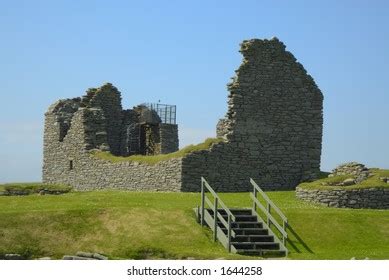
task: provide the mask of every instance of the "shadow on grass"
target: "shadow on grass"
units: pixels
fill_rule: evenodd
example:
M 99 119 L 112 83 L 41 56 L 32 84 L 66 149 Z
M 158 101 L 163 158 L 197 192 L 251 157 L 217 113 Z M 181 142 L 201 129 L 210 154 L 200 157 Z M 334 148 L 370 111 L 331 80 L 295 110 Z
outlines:
M 312 254 L 315 254 L 297 233 L 292 227 L 289 223 L 287 226 L 287 228 L 292 236 L 294 236 L 298 243 L 301 244 L 306 251 Z M 302 252 L 291 239 L 292 238 L 288 238 L 287 241 L 294 250 L 298 253 L 302 253 Z

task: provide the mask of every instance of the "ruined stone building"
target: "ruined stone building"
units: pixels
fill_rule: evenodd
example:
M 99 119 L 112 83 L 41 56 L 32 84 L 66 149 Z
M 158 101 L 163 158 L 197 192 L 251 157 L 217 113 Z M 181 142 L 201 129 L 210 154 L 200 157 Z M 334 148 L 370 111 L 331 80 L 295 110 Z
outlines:
M 285 45 L 276 38 L 269 40 L 252 39 L 242 42 L 240 51 L 243 56 L 243 61 L 229 87 L 227 115 L 217 125 L 217 135 L 225 141 L 213 144 L 210 149 L 191 153 L 184 156 L 161 161 L 155 164 L 150 164 L 133 161 L 112 162 L 94 157 L 92 152 L 96 150 L 108 151 L 115 156 L 126 156 L 135 154 L 152 155 L 169 153 L 178 150 L 178 130 L 175 121 L 175 106 L 159 105 L 140 105 L 131 110 L 122 110 L 120 92 L 112 84 L 107 84 L 97 89 L 89 89 L 86 95 L 81 98 L 61 100 L 51 105 L 45 115 L 43 181 L 49 183 L 62 183 L 71 185 L 78 189 L 119 188 L 117 189 L 160 191 L 200 191 L 200 176 L 204 176 L 217 191 L 247 191 L 250 187 L 248 179 L 253 177 L 264 189 L 292 189 L 302 181 L 314 179 L 320 170 L 320 165 L 323 117 L 322 112 L 323 96 L 313 79 L 291 53 L 285 50 Z

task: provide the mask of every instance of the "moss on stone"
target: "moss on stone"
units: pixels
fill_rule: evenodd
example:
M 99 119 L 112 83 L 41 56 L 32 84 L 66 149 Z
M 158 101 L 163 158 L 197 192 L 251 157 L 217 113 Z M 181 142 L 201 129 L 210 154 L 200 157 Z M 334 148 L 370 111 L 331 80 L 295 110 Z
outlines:
M 383 182 L 385 181 L 380 180 L 380 177 L 389 177 L 389 170 L 374 168 L 368 170 L 371 172 L 372 176 L 358 184 L 347 186 L 337 186 L 333 184 L 340 183 L 349 178 L 354 178 L 355 180 L 356 176 L 350 175 L 342 175 L 330 177 L 323 178 L 312 182 L 305 182 L 298 185 L 298 187 L 305 189 L 331 190 L 336 189 L 342 189 L 346 190 L 366 188 L 389 188 L 389 183 Z
M 199 144 L 195 145 L 190 145 L 183 148 L 178 151 L 171 153 L 167 154 L 153 155 L 148 156 L 144 155 L 134 155 L 126 157 L 117 156 L 113 155 L 109 152 L 96 150 L 92 151 L 92 156 L 105 160 L 113 162 L 137 162 L 149 164 L 155 164 L 159 162 L 175 158 L 179 158 L 183 157 L 188 154 L 198 151 L 204 150 L 208 150 L 213 144 L 219 143 L 225 140 L 222 138 L 208 138 L 203 142 Z

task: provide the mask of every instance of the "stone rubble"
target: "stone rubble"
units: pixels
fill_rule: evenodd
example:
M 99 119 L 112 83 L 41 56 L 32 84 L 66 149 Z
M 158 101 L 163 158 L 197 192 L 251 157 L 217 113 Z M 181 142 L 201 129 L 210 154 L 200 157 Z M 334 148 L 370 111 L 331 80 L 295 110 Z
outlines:
M 23 258 L 20 254 L 10 253 L 9 254 L 5 254 L 4 257 L 5 260 L 22 260 Z
M 77 255 L 67 255 L 63 256 L 63 260 L 108 260 L 108 257 L 98 253 L 95 253 L 85 252 L 80 251 L 75 254 Z
M 359 184 L 361 182 L 371 176 L 371 173 L 367 167 L 363 164 L 355 162 L 348 162 L 350 163 L 345 163 L 340 165 L 334 169 L 333 169 L 331 174 L 328 176 L 330 177 L 342 175 L 351 175 L 355 177 L 355 184 Z
M 98 253 L 94 253 L 79 251 L 74 255 L 64 255 L 62 259 L 65 260 L 108 260 L 108 257 L 107 257 L 102 254 Z M 24 259 L 22 255 L 13 253 L 9 253 L 4 255 L 4 259 L 7 260 L 22 260 Z M 39 260 L 51 260 L 51 257 L 43 257 L 36 259 Z
M 323 183 L 323 185 L 346 186 L 357 184 L 358 184 L 372 176 L 372 174 L 368 168 L 363 164 L 355 162 L 350 162 L 348 163 L 342 164 L 331 171 L 333 172 L 327 176 L 329 177 L 342 176 L 346 175 L 350 175 L 350 178 L 345 179 L 343 182 L 331 184 L 327 182 L 328 183 Z

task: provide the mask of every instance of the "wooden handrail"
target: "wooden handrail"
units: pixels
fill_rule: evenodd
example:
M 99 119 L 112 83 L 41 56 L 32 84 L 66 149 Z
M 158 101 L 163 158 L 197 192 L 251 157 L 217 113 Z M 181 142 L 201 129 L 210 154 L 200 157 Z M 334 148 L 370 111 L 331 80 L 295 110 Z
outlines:
M 253 202 L 253 211 L 259 216 L 257 212 L 257 206 L 265 215 L 267 220 L 266 222 L 270 231 L 271 231 L 270 227 L 272 223 L 281 234 L 282 236 L 282 243 L 287 253 L 287 250 L 285 246 L 286 240 L 288 236 L 286 229 L 288 222 L 287 218 L 283 213 L 270 199 L 265 193 L 256 183 L 251 177 L 250 181 L 253 187 L 253 192 L 249 194 Z M 278 214 L 282 221 L 282 225 L 281 226 L 271 213 L 272 209 Z M 266 207 L 259 201 L 257 197 L 257 193 L 259 193 L 265 201 L 267 203 Z
M 201 177 L 202 187 L 205 186 L 208 191 L 213 195 L 213 197 L 218 199 L 218 203 L 221 207 L 222 209 L 226 211 L 227 215 L 231 215 L 232 219 L 232 221 L 235 221 L 235 216 L 233 214 L 220 198 L 208 183 L 203 177 Z M 202 191 L 203 193 L 203 188 Z
M 251 192 L 250 195 L 250 196 L 256 204 L 262 211 L 275 227 L 279 230 L 281 234 L 287 237 L 287 233 L 283 228 L 268 211 Z
M 287 218 L 283 213 L 270 199 L 266 194 L 256 183 L 251 177 L 250 180 L 250 181 L 253 186 L 262 196 L 269 205 L 271 205 L 272 209 L 274 209 L 277 213 L 282 219 L 284 222 L 284 220 L 287 221 Z
M 214 211 L 213 216 L 213 223 L 212 228 L 213 226 L 214 241 L 216 241 L 218 237 L 218 231 L 220 228 L 217 223 L 218 219 L 227 229 L 227 235 L 221 231 L 219 232 L 227 238 L 227 243 L 226 245 L 229 252 L 231 252 L 231 238 L 235 237 L 235 233 L 232 231 L 231 222 L 237 220 L 233 214 L 216 193 L 208 183 L 202 176 L 201 178 L 201 221 L 201 225 L 204 225 L 205 207 L 205 203 Z M 227 220 L 218 212 L 219 206 L 227 213 Z M 206 189 L 213 195 L 214 203 L 205 195 Z
M 228 228 L 228 221 L 225 220 L 223 216 L 218 212 L 217 215 L 217 217 L 226 228 Z M 228 220 L 228 218 L 226 219 Z

